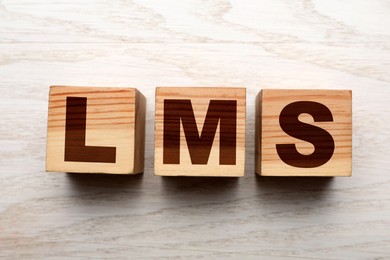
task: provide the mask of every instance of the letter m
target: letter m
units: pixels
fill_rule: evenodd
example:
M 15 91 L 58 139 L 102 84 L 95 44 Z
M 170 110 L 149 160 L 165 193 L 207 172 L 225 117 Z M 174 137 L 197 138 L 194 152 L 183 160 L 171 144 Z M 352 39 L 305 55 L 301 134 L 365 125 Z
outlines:
M 237 120 L 237 100 L 211 100 L 209 105 L 201 134 L 199 135 L 198 129 L 191 102 L 191 100 L 183 99 L 166 99 L 164 102 L 164 120 L 163 143 L 163 164 L 180 164 L 180 123 L 182 123 L 187 144 L 192 164 L 207 164 L 219 122 L 220 130 L 219 155 L 219 165 L 236 165 L 236 142 Z

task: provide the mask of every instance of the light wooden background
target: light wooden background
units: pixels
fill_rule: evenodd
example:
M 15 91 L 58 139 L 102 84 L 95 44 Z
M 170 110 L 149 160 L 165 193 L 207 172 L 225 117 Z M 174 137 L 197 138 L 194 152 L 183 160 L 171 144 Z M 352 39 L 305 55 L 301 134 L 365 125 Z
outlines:
M 147 0 L 112 1 L 108 0 L 0 0 L 0 203 L 0 257 L 8 259 L 83 259 L 87 258 L 110 259 L 144 258 L 269 259 L 390 259 L 390 132 L 389 108 L 390 88 L 390 2 L 385 0 L 214 0 L 157 1 Z M 102 176 L 44 172 L 48 89 L 53 85 L 111 86 L 137 87 L 144 93 L 148 101 L 145 174 L 137 176 Z M 261 88 L 296 88 L 353 89 L 353 178 L 261 178 L 254 176 L 254 98 Z M 247 135 L 246 176 L 240 179 L 153 177 L 153 123 L 155 86 L 247 86 Z

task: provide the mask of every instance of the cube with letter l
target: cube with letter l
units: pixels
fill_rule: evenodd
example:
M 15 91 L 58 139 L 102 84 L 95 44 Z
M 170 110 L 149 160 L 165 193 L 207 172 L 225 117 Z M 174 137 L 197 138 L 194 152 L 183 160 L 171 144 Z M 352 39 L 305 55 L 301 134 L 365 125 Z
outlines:
M 51 171 L 90 173 L 131 174 L 143 172 L 144 168 L 144 144 L 146 99 L 136 88 L 86 87 L 53 86 L 50 88 L 49 101 L 46 170 Z

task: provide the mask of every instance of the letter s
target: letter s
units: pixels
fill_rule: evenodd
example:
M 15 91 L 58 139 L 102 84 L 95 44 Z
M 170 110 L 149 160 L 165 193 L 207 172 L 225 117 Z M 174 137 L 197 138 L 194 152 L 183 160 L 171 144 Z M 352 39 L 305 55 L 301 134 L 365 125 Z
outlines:
M 303 113 L 307 113 L 311 115 L 315 122 L 326 122 L 333 121 L 333 117 L 331 112 L 328 107 L 320 103 L 309 101 L 300 101 L 291 103 L 284 107 L 280 114 L 279 121 L 281 128 L 289 135 L 298 139 L 312 143 L 315 149 L 313 153 L 309 155 L 305 155 L 298 152 L 295 144 L 276 144 L 276 149 L 278 154 L 282 161 L 291 166 L 303 168 L 313 168 L 318 167 L 328 162 L 331 158 L 334 152 L 335 145 L 332 137 L 328 132 L 321 128 L 308 124 L 302 122 L 298 120 L 299 115 Z

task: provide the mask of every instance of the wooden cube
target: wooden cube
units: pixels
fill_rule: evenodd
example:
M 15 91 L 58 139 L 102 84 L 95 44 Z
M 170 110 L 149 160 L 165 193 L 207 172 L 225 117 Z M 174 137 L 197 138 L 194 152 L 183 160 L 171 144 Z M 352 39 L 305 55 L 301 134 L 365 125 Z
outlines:
M 48 121 L 46 171 L 53 171 L 91 173 L 132 174 L 143 172 L 144 164 L 145 120 L 146 98 L 135 88 L 82 87 L 50 86 Z
M 155 175 L 164 176 L 221 176 L 238 177 L 244 175 L 245 157 L 245 142 L 246 92 L 245 88 L 220 88 L 190 87 L 158 87 L 156 91 L 155 124 Z
M 277 90 L 267 89 L 261 91 L 257 97 L 256 104 L 256 173 L 265 176 L 351 176 L 352 172 L 352 92 L 348 90 Z

